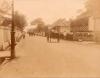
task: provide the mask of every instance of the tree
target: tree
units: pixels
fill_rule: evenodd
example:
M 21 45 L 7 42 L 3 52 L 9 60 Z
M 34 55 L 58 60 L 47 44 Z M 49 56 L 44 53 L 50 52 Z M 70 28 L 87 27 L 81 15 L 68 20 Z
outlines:
M 43 20 L 41 19 L 43 18 L 38 18 L 31 22 L 31 25 L 37 25 L 37 30 L 40 32 L 44 30 L 45 26 L 45 24 Z
M 1 20 L 3 20 L 2 25 L 4 26 L 8 26 L 10 23 L 11 25 L 12 19 L 11 16 L 12 18 L 11 13 L 12 15 L 11 11 L 12 13 L 11 9 L 12 11 L 11 2 L 12 4 L 11 0 L 10 1 L 8 0 L 0 0 L 0 16 L 4 18 Z M 27 24 L 27 23 L 26 19 L 24 15 L 19 13 L 16 11 L 14 14 L 14 23 L 16 27 L 22 30 L 23 30 L 23 29 Z
M 25 16 L 22 14 L 17 13 L 19 12 L 15 12 L 14 19 L 14 25 L 21 30 L 23 30 L 23 29 L 27 24 L 27 22 Z
M 23 30 L 23 29 L 27 24 L 27 22 L 24 15 L 22 14 L 17 13 L 19 12 L 15 12 L 14 19 L 14 23 L 15 27 L 21 30 Z M 3 26 L 7 26 L 11 25 L 12 21 L 12 18 L 5 18 L 3 22 L 2 23 Z
M 31 25 L 38 24 L 44 24 L 44 20 L 43 22 L 42 18 L 37 18 L 31 22 Z

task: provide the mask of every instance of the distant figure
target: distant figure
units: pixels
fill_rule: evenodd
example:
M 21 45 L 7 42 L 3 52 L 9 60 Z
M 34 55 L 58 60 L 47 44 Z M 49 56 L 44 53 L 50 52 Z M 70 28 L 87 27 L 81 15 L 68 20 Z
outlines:
M 25 39 L 25 34 L 23 34 L 23 39 Z
M 49 42 L 51 42 L 50 36 L 50 32 L 49 28 L 47 32 L 46 33 L 48 43 Z
M 63 39 L 66 39 L 67 32 L 65 30 L 63 33 L 64 38 L 63 36 Z
M 25 32 L 22 32 L 22 38 L 25 39 Z

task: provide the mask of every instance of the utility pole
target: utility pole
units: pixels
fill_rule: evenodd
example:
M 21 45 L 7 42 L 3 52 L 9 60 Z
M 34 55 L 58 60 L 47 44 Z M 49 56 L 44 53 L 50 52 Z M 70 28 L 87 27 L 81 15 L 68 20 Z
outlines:
M 12 0 L 12 20 L 11 33 L 11 59 L 14 59 L 15 57 L 15 32 L 14 19 L 14 0 Z

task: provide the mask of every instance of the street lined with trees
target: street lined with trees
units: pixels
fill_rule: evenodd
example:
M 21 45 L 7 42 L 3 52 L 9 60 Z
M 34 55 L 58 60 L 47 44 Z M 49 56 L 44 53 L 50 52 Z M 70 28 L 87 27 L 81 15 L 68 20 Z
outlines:
M 23 12 L 20 11 L 15 9 L 14 0 L 10 1 L 10 2 L 6 0 L 0 0 L 0 39 L 5 41 L 4 42 L 0 42 L 0 69 L 1 67 L 0 74 L 0 78 L 9 77 L 9 78 L 16 77 L 68 77 L 73 77 L 71 78 L 80 77 L 78 78 L 85 77 L 100 77 L 100 61 L 99 63 L 100 55 L 100 45 L 98 45 L 95 41 L 95 37 L 99 42 L 100 34 L 100 26 L 99 28 L 100 22 L 99 18 L 100 16 L 100 9 L 99 7 L 100 1 L 94 0 L 87 0 L 87 2 L 83 5 L 86 5 L 84 9 L 80 10 L 81 11 L 74 19 L 74 13 L 70 18 L 66 17 L 67 13 L 64 11 L 63 15 L 66 14 L 65 16 L 59 16 L 60 14 L 59 12 L 55 12 L 55 11 L 56 9 L 61 10 L 62 8 L 67 10 L 69 7 L 65 6 L 65 2 L 68 1 L 70 2 L 71 0 L 64 0 L 63 5 L 64 3 L 64 6 L 57 3 L 54 6 L 53 10 L 51 11 L 52 7 L 49 7 L 49 0 L 44 4 L 48 3 L 47 7 L 46 7 L 42 4 L 41 6 L 41 0 L 36 0 L 36 4 L 40 1 L 39 3 L 40 7 L 38 6 L 36 10 L 32 7 L 37 5 L 33 5 L 32 4 L 31 8 L 28 8 L 28 5 L 22 6 L 22 4 L 20 8 L 23 8 Z M 43 8 L 47 8 L 48 12 L 46 11 L 43 13 L 47 12 L 48 16 L 47 17 L 49 16 L 49 12 L 50 12 L 52 16 L 52 12 L 56 14 L 55 15 L 56 20 L 49 24 L 42 16 Z M 41 13 L 37 16 L 37 18 L 30 20 L 31 16 L 29 19 L 24 13 L 26 9 L 31 9 L 32 12 L 33 10 L 33 16 L 35 15 L 35 11 Z M 71 2 L 72 4 L 72 5 L 69 10 L 72 10 L 73 3 Z M 25 4 L 22 0 L 19 2 Z M 24 0 L 26 4 L 27 2 L 28 4 L 27 0 Z M 58 8 L 57 7 L 58 5 L 62 6 Z M 92 31 L 91 29 L 91 24 L 93 29 Z M 7 47 L 4 47 L 6 43 Z M 9 53 L 9 56 L 6 54 Z M 31 14 L 29 11 L 29 15 Z M 18 0 L 16 0 L 17 3 Z M 24 7 L 27 6 L 27 8 Z M 18 9 L 18 4 L 17 7 Z M 97 9 L 99 10 L 94 10 Z M 2 55 L 5 54 L 7 55 Z M 32 0 L 29 3 L 31 2 Z

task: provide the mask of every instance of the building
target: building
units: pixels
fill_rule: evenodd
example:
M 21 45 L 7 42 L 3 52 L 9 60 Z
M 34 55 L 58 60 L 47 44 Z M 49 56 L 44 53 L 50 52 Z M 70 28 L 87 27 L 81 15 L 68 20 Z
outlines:
M 11 16 L 3 14 L 4 13 L 0 13 L 0 50 L 4 49 L 3 50 L 9 45 L 9 44 L 11 36 L 10 34 L 11 32 L 11 27 L 10 29 L 11 23 L 11 22 L 8 24 L 8 20 L 11 19 Z M 5 25 L 2 24 L 4 24 L 5 22 Z M 7 26 L 6 27 L 6 25 L 7 25 Z M 7 22 L 6 22 L 6 21 L 7 21 Z
M 76 40 L 80 39 L 85 40 L 93 40 L 94 39 L 94 35 L 93 32 L 94 34 L 93 30 L 93 26 L 92 28 L 90 24 L 89 26 L 90 18 L 90 17 L 88 13 L 89 12 L 84 12 L 78 16 L 77 17 L 76 19 L 72 20 L 70 25 L 72 25 L 70 27 L 71 31 L 73 34 L 73 39 Z
M 95 41 L 100 42 L 100 0 L 88 0 L 88 10 L 91 17 L 90 16 L 90 20 L 89 25 L 95 28 L 93 28 L 94 30 L 95 38 L 94 36 L 95 40 Z
M 70 22 L 68 21 L 65 20 L 67 19 L 58 19 L 57 21 L 53 23 L 52 28 L 54 28 L 56 31 L 58 29 L 60 33 L 66 33 L 64 32 L 69 33 L 70 31 Z
M 83 17 L 85 18 L 78 18 L 72 21 L 71 22 L 71 31 L 74 32 L 85 32 L 89 31 L 89 27 L 88 24 L 89 18 L 87 17 Z

